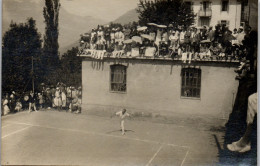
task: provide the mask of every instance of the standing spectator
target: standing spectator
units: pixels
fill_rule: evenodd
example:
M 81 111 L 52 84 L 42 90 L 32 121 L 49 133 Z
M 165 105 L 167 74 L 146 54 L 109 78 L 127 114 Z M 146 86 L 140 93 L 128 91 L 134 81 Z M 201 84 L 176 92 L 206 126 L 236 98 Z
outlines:
M 7 93 L 3 101 L 3 110 L 2 108 L 3 112 L 3 115 L 7 115 L 10 111 L 8 104 L 9 106 L 9 97 L 8 93 Z
M 238 44 L 240 45 L 244 44 L 241 42 L 244 40 L 245 34 L 243 30 L 243 27 L 241 26 L 238 31 L 237 38 Z
M 179 40 L 180 45 L 183 45 L 184 43 L 185 37 L 185 33 L 186 33 L 184 29 L 182 29 L 180 33 Z
M 46 103 L 45 101 L 47 109 L 51 109 L 52 103 L 52 95 L 51 90 L 48 86 L 46 89 Z
M 42 109 L 43 107 L 44 101 L 42 93 L 38 93 L 38 94 L 39 108 Z
M 192 42 L 194 52 L 196 53 L 197 52 L 198 54 L 199 50 L 199 47 L 201 39 L 201 35 L 197 30 L 197 28 L 194 29 L 194 34 Z
M 36 113 L 37 112 L 36 105 L 37 100 L 33 92 L 31 91 L 30 90 L 29 101 L 29 113 L 32 111 L 32 107 Z
M 214 41 L 215 37 L 215 31 L 214 31 L 212 26 L 210 27 L 209 28 L 208 38 L 212 43 Z
M 9 105 L 10 109 L 10 112 L 13 113 L 15 112 L 16 100 L 15 93 L 13 90 L 10 96 L 10 101 Z
M 63 109 L 66 108 L 67 100 L 67 98 L 65 90 L 62 90 L 61 92 L 62 106 Z
M 62 105 L 61 94 L 60 89 L 57 87 L 56 89 L 54 101 L 54 107 L 59 109 L 60 110 Z

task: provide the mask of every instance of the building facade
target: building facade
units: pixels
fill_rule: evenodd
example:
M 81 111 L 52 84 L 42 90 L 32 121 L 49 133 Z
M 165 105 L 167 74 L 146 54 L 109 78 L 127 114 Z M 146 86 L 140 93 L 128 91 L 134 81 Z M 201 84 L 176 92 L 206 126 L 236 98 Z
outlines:
M 235 79 L 236 74 L 233 70 L 238 66 L 238 62 L 212 61 L 192 61 L 191 64 L 182 63 L 182 61 L 169 59 L 145 59 L 139 58 L 135 59 L 129 58 L 105 58 L 102 61 L 93 59 L 89 57 L 83 57 L 82 64 L 82 85 L 83 89 L 82 100 L 82 111 L 94 108 L 97 109 L 115 111 L 123 107 L 133 112 L 141 112 L 164 115 L 173 115 L 178 114 L 195 115 L 227 119 L 229 114 L 232 110 L 235 99 L 238 83 Z
M 200 26 L 198 27 L 205 25 L 209 26 L 213 26 L 213 27 L 218 24 L 224 24 L 228 26 L 231 31 L 235 28 L 239 28 L 241 25 L 241 4 L 240 0 L 184 0 L 184 2 L 191 6 L 191 7 L 196 15 L 197 14 L 195 21 L 195 26 Z

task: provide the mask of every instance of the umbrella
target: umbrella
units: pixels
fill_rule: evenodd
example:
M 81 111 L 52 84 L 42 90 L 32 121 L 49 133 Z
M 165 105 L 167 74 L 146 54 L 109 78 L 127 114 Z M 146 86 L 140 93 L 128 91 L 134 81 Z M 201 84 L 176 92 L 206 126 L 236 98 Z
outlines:
M 159 26 L 157 24 L 153 23 L 146 23 L 149 25 L 154 26 Z
M 211 43 L 211 41 L 209 40 L 203 40 L 199 43 Z
M 157 25 L 157 27 L 162 28 L 167 28 L 167 26 L 165 25 Z
M 153 40 L 155 39 L 151 36 L 147 34 L 143 34 L 140 36 L 149 40 Z
M 142 43 L 141 37 L 139 36 L 134 36 L 133 35 L 132 40 L 136 42 Z
M 125 40 L 124 43 L 127 44 L 132 43 L 133 40 L 131 39 L 127 39 L 129 40 Z
M 137 31 L 143 31 L 147 29 L 147 27 L 146 26 L 142 26 L 142 27 L 137 28 Z

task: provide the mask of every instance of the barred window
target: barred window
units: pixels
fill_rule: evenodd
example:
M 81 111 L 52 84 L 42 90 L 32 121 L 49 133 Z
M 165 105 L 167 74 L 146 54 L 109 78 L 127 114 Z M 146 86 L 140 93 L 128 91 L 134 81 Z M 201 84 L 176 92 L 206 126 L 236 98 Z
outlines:
M 111 71 L 110 78 L 110 91 L 115 92 L 126 92 L 126 66 L 120 65 L 111 65 L 110 67 Z
M 183 68 L 181 73 L 182 79 L 181 96 L 183 97 L 200 98 L 201 80 L 201 69 L 193 68 Z

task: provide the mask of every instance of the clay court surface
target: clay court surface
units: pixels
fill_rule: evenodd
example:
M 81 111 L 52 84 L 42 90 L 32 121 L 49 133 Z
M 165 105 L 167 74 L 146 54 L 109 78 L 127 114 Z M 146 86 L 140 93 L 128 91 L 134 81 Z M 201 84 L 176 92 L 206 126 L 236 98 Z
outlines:
M 104 165 L 115 166 L 126 166 L 130 165 L 141 166 L 184 166 L 188 165 L 192 166 L 201 165 L 217 165 L 218 159 L 218 149 L 216 145 L 215 138 L 221 143 L 223 133 L 219 132 L 212 132 L 187 126 L 179 126 L 175 124 L 170 124 L 154 123 L 147 121 L 142 121 L 133 119 L 125 121 L 126 135 L 122 136 L 120 130 L 119 119 L 116 117 L 110 118 L 54 111 L 42 111 L 29 113 L 26 111 L 2 117 L 2 130 L 1 165 L 83 165 L 100 166 Z

